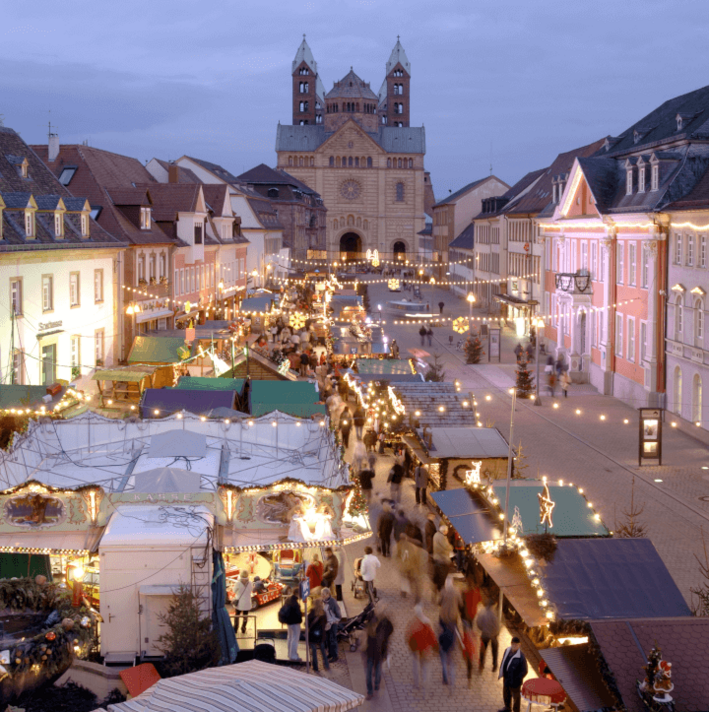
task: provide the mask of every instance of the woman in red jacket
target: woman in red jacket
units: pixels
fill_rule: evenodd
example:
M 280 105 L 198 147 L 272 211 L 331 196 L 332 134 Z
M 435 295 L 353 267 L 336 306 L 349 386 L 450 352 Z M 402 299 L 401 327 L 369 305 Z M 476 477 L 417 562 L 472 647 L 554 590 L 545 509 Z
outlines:
M 408 644 L 413 654 L 413 672 L 415 689 L 425 687 L 428 675 L 428 669 L 430 654 L 438 651 L 438 641 L 430 620 L 424 615 L 422 605 L 418 603 L 414 608 L 415 617 L 409 627 L 407 638 Z
M 307 568 L 305 573 L 309 580 L 311 593 L 316 588 L 322 586 L 323 564 L 320 560 L 319 555 L 316 551 L 313 555 L 313 559 Z

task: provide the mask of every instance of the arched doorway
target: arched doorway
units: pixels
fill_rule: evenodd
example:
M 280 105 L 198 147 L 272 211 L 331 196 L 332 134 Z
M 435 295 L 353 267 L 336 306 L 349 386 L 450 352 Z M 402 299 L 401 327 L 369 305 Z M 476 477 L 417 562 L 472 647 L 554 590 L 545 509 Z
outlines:
M 343 261 L 360 259 L 362 248 L 362 243 L 361 238 L 357 233 L 351 232 L 347 232 L 340 237 L 340 248 L 341 258 Z
M 405 260 L 406 256 L 406 247 L 405 243 L 401 241 L 396 241 L 393 246 L 394 258 L 396 260 Z

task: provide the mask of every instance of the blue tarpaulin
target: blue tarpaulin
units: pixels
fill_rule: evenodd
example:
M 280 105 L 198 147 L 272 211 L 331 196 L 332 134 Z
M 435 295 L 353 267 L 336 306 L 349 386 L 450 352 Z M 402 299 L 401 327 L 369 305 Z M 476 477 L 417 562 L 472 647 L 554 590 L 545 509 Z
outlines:
M 220 664 L 227 665 L 235 662 L 239 649 L 234 629 L 231 624 L 226 607 L 226 579 L 223 558 L 221 552 L 213 551 L 213 576 L 211 584 L 212 596 L 212 619 L 213 629 L 218 637 L 222 654 Z

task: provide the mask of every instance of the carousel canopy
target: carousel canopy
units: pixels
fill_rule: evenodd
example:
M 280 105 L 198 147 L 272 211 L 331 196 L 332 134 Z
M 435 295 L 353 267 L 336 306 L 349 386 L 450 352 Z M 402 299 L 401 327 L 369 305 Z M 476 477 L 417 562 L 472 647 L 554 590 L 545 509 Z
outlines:
M 544 483 L 540 481 L 524 480 L 512 480 L 510 488 L 508 518 L 511 523 L 518 512 L 522 523 L 521 535 L 550 533 L 558 537 L 610 537 L 610 532 L 588 504 L 587 500 L 575 486 L 547 484 L 550 498 L 554 504 L 551 518 L 554 526 L 546 526 L 540 523 L 540 504 L 539 497 L 544 491 Z M 505 499 L 506 481 L 497 479 L 492 485 L 495 497 L 502 503 Z
M 253 660 L 241 663 L 219 667 L 161 680 L 142 694 L 128 701 L 107 707 L 109 712 L 152 712 L 156 710 L 170 710 L 174 712 L 220 712 L 227 710 L 239 712 L 343 712 L 361 706 L 364 702 L 364 697 L 325 678 L 305 674 L 293 669 Z
M 127 360 L 129 364 L 139 363 L 156 364 L 161 364 L 180 363 L 182 359 L 179 354 L 178 349 L 185 348 L 185 342 L 184 337 L 140 336 L 136 336 Z
M 291 477 L 306 484 L 334 488 L 347 484 L 349 479 L 331 432 L 319 422 L 299 419 L 276 412 L 260 418 L 244 416 L 240 419 L 200 421 L 200 417 L 189 414 L 135 422 L 111 419 L 88 411 L 68 421 L 58 420 L 49 428 L 33 420 L 22 438 L 16 438 L 13 447 L 0 452 L 0 489 L 8 489 L 24 482 L 30 477 L 49 486 L 72 489 L 88 484 L 98 484 L 108 492 L 129 492 L 134 488 L 134 475 L 161 467 L 187 467 L 201 475 L 201 490 L 215 491 L 218 483 L 229 483 L 244 487 L 262 487 Z M 168 438 L 179 440 L 167 451 L 153 450 L 152 438 L 171 432 Z M 196 434 L 206 443 L 205 449 L 180 455 Z
M 137 474 L 134 479 L 135 483 L 134 491 L 148 493 L 184 493 L 195 492 L 200 489 L 200 474 L 179 467 L 162 467 Z
M 320 397 L 314 384 L 306 381 L 288 381 L 254 380 L 250 382 L 249 403 L 249 411 L 254 416 L 260 416 L 276 410 L 292 416 L 306 418 L 318 414 L 326 414 L 325 404 L 319 403 Z
M 595 538 L 591 539 L 559 539 L 553 556 L 540 567 L 543 584 L 559 618 L 570 620 L 626 619 L 673 616 L 691 616 L 690 611 L 680 591 L 652 543 L 649 539 L 617 539 Z

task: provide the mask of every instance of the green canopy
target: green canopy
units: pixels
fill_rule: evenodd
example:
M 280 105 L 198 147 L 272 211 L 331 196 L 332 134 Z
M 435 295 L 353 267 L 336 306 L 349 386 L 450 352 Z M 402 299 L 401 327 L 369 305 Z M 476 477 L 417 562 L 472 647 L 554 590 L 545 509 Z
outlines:
M 406 359 L 367 359 L 361 358 L 357 360 L 357 368 L 359 373 L 366 374 L 413 374 L 410 361 Z
M 529 480 L 512 480 L 510 488 L 508 518 L 512 525 L 517 510 L 521 519 L 523 531 L 517 533 L 523 535 L 549 533 L 557 537 L 592 537 L 596 536 L 607 537 L 610 533 L 583 495 L 575 486 L 567 484 L 561 485 L 548 482 L 549 498 L 553 504 L 551 515 L 553 527 L 541 523 L 539 495 L 544 494 L 544 482 Z M 504 506 L 506 485 L 505 481 L 499 480 L 491 484 L 500 506 Z
M 245 379 L 229 378 L 183 376 L 179 378 L 176 389 L 181 390 L 233 390 L 241 395 L 245 383 Z
M 184 338 L 174 337 L 146 336 L 136 336 L 133 343 L 128 359 L 128 363 L 166 364 L 175 363 L 179 363 L 182 359 L 179 352 L 185 345 Z
M 42 398 L 47 395 L 47 386 L 38 386 L 15 384 L 0 384 L 0 408 L 4 409 L 21 408 L 29 408 L 33 409 L 42 405 L 51 408 L 51 404 L 45 403 Z
M 152 376 L 156 369 L 146 366 L 142 368 L 137 366 L 129 366 L 131 367 L 98 370 L 91 376 L 92 380 L 105 381 L 139 382 L 144 378 Z
M 306 418 L 313 415 L 326 413 L 325 405 L 317 402 L 320 398 L 314 384 L 303 381 L 252 380 L 250 386 L 249 403 L 251 416 L 258 417 L 276 410 L 293 416 Z

